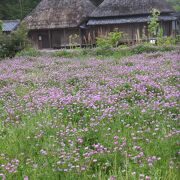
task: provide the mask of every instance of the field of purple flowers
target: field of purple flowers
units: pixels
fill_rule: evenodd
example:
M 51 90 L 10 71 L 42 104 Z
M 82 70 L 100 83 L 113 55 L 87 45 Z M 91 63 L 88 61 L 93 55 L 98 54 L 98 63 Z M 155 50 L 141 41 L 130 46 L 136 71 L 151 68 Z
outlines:
M 180 148 L 178 124 L 179 113 L 178 109 L 179 85 L 179 77 L 180 73 L 179 69 L 180 55 L 176 52 L 170 52 L 168 53 L 162 53 L 136 55 L 118 60 L 103 59 L 103 60 L 92 58 L 84 60 L 43 57 L 34 58 L 30 57 L 20 57 L 9 60 L 0 61 L 0 177 L 12 180 L 30 179 L 31 180 L 68 180 L 75 179 L 84 180 L 88 179 L 111 180 L 179 180 L 179 164 Z

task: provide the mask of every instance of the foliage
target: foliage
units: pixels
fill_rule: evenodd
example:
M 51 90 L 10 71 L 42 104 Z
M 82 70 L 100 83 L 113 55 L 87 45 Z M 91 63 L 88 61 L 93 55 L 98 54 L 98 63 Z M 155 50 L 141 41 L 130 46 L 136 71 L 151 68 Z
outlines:
M 72 51 L 64 50 L 60 50 L 55 52 L 54 53 L 53 51 L 52 56 L 57 57 L 71 58 L 73 57 L 73 52 Z
M 150 53 L 158 51 L 158 49 L 154 46 L 139 44 L 141 45 L 137 45 L 133 47 L 132 47 L 131 51 L 134 55 L 135 54 Z
M 163 31 L 163 30 L 164 29 L 160 28 L 157 34 L 157 45 L 160 46 L 164 45 Z
M 97 41 L 97 46 L 101 48 L 110 48 L 117 47 L 120 40 L 121 40 L 122 36 L 122 32 L 119 32 L 116 28 L 114 32 L 109 32 L 107 35 L 107 36 L 98 37 L 96 43 Z
M 1 0 L 0 3 L 0 19 L 6 20 L 10 19 L 23 19 L 40 1 L 41 0 Z
M 28 41 L 27 34 L 27 30 L 23 24 L 21 24 L 18 29 L 14 31 L 10 34 L 8 34 L 0 33 L 0 58 L 11 57 L 15 56 L 16 54 L 28 46 L 29 42 Z
M 18 56 L 23 56 L 36 57 L 42 56 L 42 53 L 38 50 L 34 48 L 27 48 L 21 51 L 16 54 Z
M 112 57 L 116 59 L 121 59 L 119 58 L 127 57 L 132 55 L 132 52 L 130 48 L 125 47 L 123 48 L 117 48 L 117 49 L 113 51 Z
M 149 22 L 148 23 L 148 31 L 151 38 L 154 37 L 156 37 L 157 33 L 159 27 L 158 18 L 160 14 L 160 11 L 156 9 L 153 9 L 151 12 L 151 17 Z
M 177 35 L 176 38 L 176 44 L 180 43 L 180 35 Z
M 169 45 L 163 44 L 163 46 L 157 46 L 146 44 L 142 45 L 144 44 L 140 44 L 140 45 L 135 46 L 131 48 L 131 49 L 132 54 L 137 54 L 148 53 L 163 52 L 172 51 L 176 49 L 174 48 L 176 47 L 172 46 L 172 44 Z
M 177 42 L 177 38 L 175 38 L 171 36 L 164 37 L 163 34 L 163 30 L 164 29 L 160 28 L 157 35 L 157 46 L 168 46 L 175 45 Z

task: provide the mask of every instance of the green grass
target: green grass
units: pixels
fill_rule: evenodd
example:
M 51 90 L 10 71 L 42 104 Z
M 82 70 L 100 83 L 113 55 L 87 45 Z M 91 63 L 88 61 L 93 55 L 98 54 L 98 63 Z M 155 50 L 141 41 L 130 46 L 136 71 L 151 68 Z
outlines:
M 170 131 L 166 126 L 166 122 L 168 119 L 165 113 L 155 112 L 150 110 L 142 115 L 141 111 L 137 107 L 128 110 L 129 114 L 125 112 L 121 111 L 116 115 L 109 119 L 105 119 L 96 127 L 97 131 L 96 133 L 93 129 L 87 133 L 83 132 L 79 132 L 84 142 L 80 145 L 80 150 L 83 154 L 83 148 L 99 142 L 105 146 L 113 147 L 112 141 L 114 136 L 118 134 L 121 138 L 126 137 L 128 147 L 124 147 L 122 152 L 114 152 L 102 155 L 96 155 L 92 158 L 96 158 L 98 163 L 90 163 L 87 171 L 83 173 L 74 172 L 66 173 L 54 172 L 52 167 L 59 157 L 55 153 L 59 146 L 56 142 L 58 129 L 59 130 L 64 128 L 60 125 L 64 125 L 71 121 L 72 123 L 72 127 L 76 128 L 78 120 L 82 117 L 84 117 L 84 125 L 88 122 L 92 115 L 98 113 L 90 109 L 80 109 L 78 105 L 72 108 L 75 110 L 73 114 L 68 114 L 68 108 L 61 111 L 47 107 L 41 112 L 34 114 L 20 115 L 21 119 L 21 124 L 14 125 L 10 125 L 6 127 L 1 126 L 0 137 L 1 141 L 0 152 L 5 152 L 5 156 L 8 155 L 8 158 L 16 158 L 21 162 L 16 174 L 7 174 L 8 179 L 21 179 L 19 178 L 26 175 L 33 179 L 92 179 L 107 179 L 111 174 L 119 178 L 116 179 L 135 179 L 139 176 L 132 175 L 133 172 L 148 174 L 154 179 L 164 179 L 171 180 L 169 179 L 178 180 L 178 170 L 168 168 L 168 162 L 174 155 L 175 157 L 178 150 L 175 144 L 178 139 L 177 135 L 171 139 L 161 140 L 162 137 Z M 131 160 L 124 158 L 126 156 L 125 151 L 128 151 L 135 154 L 137 153 L 133 149 L 129 149 L 134 143 L 131 136 L 132 133 L 137 133 L 140 124 L 142 128 L 155 128 L 158 123 L 160 130 L 154 137 L 150 131 L 136 136 L 142 139 L 138 140 L 138 145 L 142 147 L 144 154 L 160 156 L 162 159 L 155 163 L 154 167 L 150 168 L 146 165 L 140 168 Z M 45 149 L 49 153 L 43 156 L 39 153 L 41 149 Z M 42 137 L 36 138 L 41 131 L 41 129 L 44 133 Z M 6 161 L 0 155 L 0 164 Z M 146 142 L 145 139 L 150 139 L 152 142 Z M 90 177 L 92 174 L 96 174 L 95 178 Z M 107 133 L 107 129 L 111 129 L 110 134 Z M 52 128 L 55 124 L 59 128 Z M 81 157 L 80 163 L 85 160 Z M 76 137 L 69 138 L 73 141 Z M 27 164 L 27 159 L 31 159 L 29 161 Z M 138 125 L 134 125 L 135 121 Z M 37 166 L 37 168 L 33 168 L 33 166 Z M 44 126 L 37 126 L 42 124 Z M 129 126 L 125 128 L 128 123 Z M 155 122 L 151 124 L 154 120 Z

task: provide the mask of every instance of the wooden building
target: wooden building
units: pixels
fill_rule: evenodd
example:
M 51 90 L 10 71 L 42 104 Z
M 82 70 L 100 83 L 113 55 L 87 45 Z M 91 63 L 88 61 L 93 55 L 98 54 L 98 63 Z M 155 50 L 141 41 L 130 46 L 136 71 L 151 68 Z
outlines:
M 42 0 L 37 6 L 24 20 L 29 30 L 29 36 L 33 43 L 40 49 L 45 48 L 61 48 L 73 46 L 83 46 L 92 45 L 96 43 L 96 38 L 99 36 L 105 35 L 116 28 L 120 31 L 124 32 L 125 36 L 124 41 L 133 42 L 138 39 L 142 39 L 145 33 L 147 36 L 147 24 L 151 10 L 154 8 L 158 9 L 161 13 L 159 20 L 164 31 L 164 35 L 168 36 L 173 34 L 173 31 L 176 27 L 176 18 L 171 14 L 173 10 L 169 4 L 164 0 Z
M 177 19 L 177 24 L 176 31 L 177 35 L 180 35 L 180 12 L 176 12 L 173 14 Z
M 169 36 L 174 35 L 176 26 L 176 17 L 172 16 L 173 11 L 172 7 L 164 0 L 104 0 L 100 5 L 91 15 L 87 25 L 93 30 L 92 34 L 96 34 L 96 36 L 101 36 L 105 35 L 114 29 L 123 32 L 124 36 L 124 42 L 134 43 L 137 41 L 145 39 L 143 38 L 148 38 L 148 34 L 147 29 L 150 18 L 150 13 L 152 9 L 156 9 L 160 11 L 159 22 L 164 32 L 164 36 Z
M 87 19 L 96 7 L 91 1 L 87 0 L 42 0 L 37 6 L 24 20 L 27 26 L 30 31 L 29 36 L 33 43 L 41 49 L 44 48 L 58 48 L 70 46 L 71 44 L 82 45 L 82 32 L 85 25 Z

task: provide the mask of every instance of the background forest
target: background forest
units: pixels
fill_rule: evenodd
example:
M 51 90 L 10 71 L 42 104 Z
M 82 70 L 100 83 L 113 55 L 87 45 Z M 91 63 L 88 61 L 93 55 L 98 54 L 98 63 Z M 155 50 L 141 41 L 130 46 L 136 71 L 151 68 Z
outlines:
M 25 15 L 26 15 L 41 1 L 39 0 L 0 0 L 0 19 L 4 20 L 7 19 L 21 19 L 25 17 Z M 178 0 L 168 0 L 166 1 L 170 2 L 175 9 L 175 10 L 180 11 L 180 1 Z

